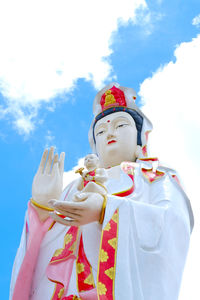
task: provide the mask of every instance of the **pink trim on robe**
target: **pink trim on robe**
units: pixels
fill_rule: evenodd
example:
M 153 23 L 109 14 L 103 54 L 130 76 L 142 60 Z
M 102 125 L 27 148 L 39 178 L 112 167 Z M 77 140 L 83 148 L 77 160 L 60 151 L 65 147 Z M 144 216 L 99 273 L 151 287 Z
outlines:
M 63 284 L 65 292 L 66 290 L 67 292 L 69 284 L 73 267 L 74 262 L 76 257 L 73 255 L 71 255 L 71 256 L 66 259 L 68 260 L 65 260 L 56 264 L 50 264 L 48 265 L 46 270 L 46 274 L 49 279 L 50 280 L 54 282 L 58 282 Z
M 66 258 L 67 259 L 61 262 L 60 260 L 58 263 L 54 264 L 49 263 L 46 270 L 46 274 L 49 280 L 54 282 L 58 282 L 62 284 L 64 287 L 64 294 L 66 295 L 68 291 L 69 283 L 70 281 L 73 268 L 73 264 L 75 263 L 76 256 L 74 255 L 70 255 L 70 256 Z M 92 289 L 92 290 L 80 293 L 81 299 L 86 300 L 98 300 L 96 288 Z M 72 183 L 67 192 L 64 198 L 64 201 L 66 201 L 68 195 L 73 185 L 73 183 Z M 67 299 L 74 299 L 72 298 L 76 295 L 69 295 L 71 296 L 66 296 L 62 298 L 63 300 Z M 80 244 L 76 245 L 79 246 L 79 245 Z
M 16 281 L 14 290 L 12 300 L 28 300 L 30 292 L 33 274 L 34 269 L 37 259 L 39 253 L 40 245 L 45 234 L 48 230 L 49 227 L 52 222 L 52 218 L 49 217 L 45 222 L 41 222 L 36 211 L 29 202 L 28 205 L 28 209 L 29 225 L 30 223 L 29 230 L 29 236 L 28 240 L 26 253 L 24 258 Z
M 97 289 L 95 288 L 93 289 L 92 289 L 88 291 L 83 292 L 79 292 L 79 294 L 82 300 L 98 300 L 97 291 Z
M 80 300 L 78 299 L 85 300 L 98 300 L 97 292 L 96 288 L 94 289 L 93 289 L 89 291 L 87 291 L 83 293 L 79 293 L 81 298 L 78 297 L 80 296 L 72 295 L 66 296 L 63 298 L 61 299 L 64 300 Z

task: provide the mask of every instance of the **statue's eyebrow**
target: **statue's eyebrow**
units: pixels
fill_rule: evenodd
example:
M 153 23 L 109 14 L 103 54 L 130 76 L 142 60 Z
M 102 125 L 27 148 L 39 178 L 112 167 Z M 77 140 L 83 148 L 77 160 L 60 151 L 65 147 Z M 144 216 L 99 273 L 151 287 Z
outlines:
M 95 126 L 95 132 L 96 132 L 102 127 L 106 128 L 107 126 L 107 124 L 106 123 L 102 123 L 100 124 Z
M 121 116 L 120 116 L 113 120 L 113 123 L 117 123 L 119 121 L 125 121 L 129 123 L 130 123 L 130 121 L 127 117 Z

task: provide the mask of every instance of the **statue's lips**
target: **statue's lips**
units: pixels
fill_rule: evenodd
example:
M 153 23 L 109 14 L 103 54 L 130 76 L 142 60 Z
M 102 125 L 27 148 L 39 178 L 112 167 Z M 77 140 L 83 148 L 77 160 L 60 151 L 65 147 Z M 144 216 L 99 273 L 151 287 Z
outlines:
M 116 140 L 112 140 L 108 141 L 108 143 L 106 144 L 116 143 Z

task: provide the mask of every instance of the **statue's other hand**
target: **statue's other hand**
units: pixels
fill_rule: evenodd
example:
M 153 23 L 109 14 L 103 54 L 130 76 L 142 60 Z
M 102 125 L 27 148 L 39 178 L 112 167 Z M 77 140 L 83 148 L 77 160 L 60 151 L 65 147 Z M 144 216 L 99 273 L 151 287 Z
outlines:
M 45 150 L 42 156 L 42 158 L 38 169 L 33 181 L 32 188 L 32 198 L 38 203 L 42 205 L 48 206 L 48 201 L 53 198 L 54 199 L 59 199 L 61 195 L 62 191 L 63 180 L 64 164 L 65 154 L 63 151 L 60 155 L 60 159 L 57 153 L 54 156 L 54 147 L 51 147 L 50 150 L 46 149 Z
M 79 226 L 87 224 L 92 222 L 99 221 L 102 208 L 103 200 L 104 200 L 103 196 L 97 193 L 91 193 L 87 192 L 89 193 L 80 193 L 79 196 L 79 202 L 72 202 L 49 200 L 49 204 L 55 211 L 57 211 L 52 213 L 50 213 L 51 217 L 57 222 L 66 226 Z M 65 219 L 61 218 L 56 212 L 60 213 L 62 215 L 68 218 L 69 219 Z

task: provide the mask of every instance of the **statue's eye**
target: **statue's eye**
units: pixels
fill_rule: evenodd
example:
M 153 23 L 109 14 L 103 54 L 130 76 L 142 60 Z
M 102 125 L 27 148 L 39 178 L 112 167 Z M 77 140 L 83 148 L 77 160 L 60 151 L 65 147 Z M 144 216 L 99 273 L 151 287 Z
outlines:
M 118 124 L 116 127 L 116 128 L 120 128 L 128 126 L 130 124 L 124 123 L 120 123 L 122 124 Z
M 99 130 L 101 131 L 97 132 L 96 136 L 102 135 L 105 131 L 106 130 Z

